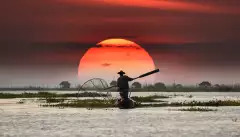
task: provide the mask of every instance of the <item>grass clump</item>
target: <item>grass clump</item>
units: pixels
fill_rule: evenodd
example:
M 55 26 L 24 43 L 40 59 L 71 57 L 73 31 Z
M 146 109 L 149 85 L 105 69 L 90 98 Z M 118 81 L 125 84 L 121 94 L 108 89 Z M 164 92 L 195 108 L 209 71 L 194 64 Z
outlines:
M 185 96 L 182 94 L 178 94 L 174 93 L 172 96 L 176 97 L 177 96 Z
M 175 102 L 169 104 L 172 106 L 217 106 L 215 107 L 222 106 L 240 106 L 240 100 L 213 100 L 204 102 L 199 101 L 183 102 Z
M 210 109 L 204 108 L 195 108 L 192 106 L 211 106 L 215 107 L 222 106 L 240 106 L 240 101 L 228 100 L 224 101 L 218 100 L 209 101 L 205 102 L 196 101 L 186 102 L 175 102 L 169 103 L 165 102 L 160 104 L 153 103 L 147 104 L 142 104 L 142 102 L 147 101 L 148 101 L 149 98 L 145 99 L 147 98 L 142 99 L 139 101 L 135 98 L 136 103 L 135 106 L 138 107 L 165 107 L 169 106 L 170 107 L 174 107 L 191 106 L 191 108 L 185 109 L 181 109 L 181 111 L 210 111 Z M 71 107 L 90 108 L 104 108 L 115 107 L 115 104 L 116 100 L 112 99 L 113 100 L 109 100 L 91 99 L 87 99 L 83 100 L 71 100 L 67 102 L 58 102 L 58 104 L 44 104 L 40 106 L 49 107 Z M 48 101 L 51 102 L 56 102 L 54 101 Z
M 84 108 L 105 108 L 114 107 L 115 100 L 108 100 L 110 101 L 95 99 L 88 99 L 84 100 L 78 100 L 70 101 L 65 103 L 51 104 L 43 104 L 39 106 L 46 107 L 69 107 Z
M 58 98 L 52 97 L 48 97 L 43 100 L 46 100 L 46 103 L 57 103 L 61 102 L 61 103 L 65 101 L 65 98 Z
M 215 107 L 222 106 L 240 106 L 240 100 L 223 100 L 225 101 L 219 100 L 211 100 L 213 101 L 200 102 L 202 101 L 197 101 L 185 102 L 187 101 L 181 102 L 175 102 L 169 103 L 153 104 L 141 104 L 140 107 L 163 107 L 170 106 L 174 107 L 189 106 L 211 106 Z
M 18 104 L 24 104 L 26 100 L 25 99 L 21 99 L 21 100 L 16 103 Z
M 148 97 L 155 98 L 153 99 L 162 98 L 171 98 L 169 96 L 159 95 L 149 95 L 151 96 L 146 96 Z
M 169 96 L 157 95 L 153 95 L 149 96 L 143 97 L 134 96 L 130 98 L 134 100 L 134 101 L 141 102 L 163 102 L 165 101 L 157 100 L 154 99 L 166 98 L 169 98 Z
M 189 95 L 186 97 L 191 98 L 193 97 L 193 95 Z
M 59 97 L 107 97 L 110 96 L 104 93 L 90 92 L 83 92 L 81 93 L 71 93 L 59 94 Z
M 187 108 L 177 109 L 180 111 L 199 111 L 204 112 L 213 111 L 217 111 L 217 109 L 206 108 L 200 107 L 189 107 L 191 108 Z
M 2 99 L 17 98 L 34 98 L 38 97 L 36 98 L 41 97 L 57 97 L 57 94 L 55 93 L 45 92 L 31 93 L 29 93 L 25 92 L 20 94 L 6 93 L 0 93 L 0 98 Z
M 59 97 L 63 97 L 61 98 L 66 97 L 108 97 L 108 95 L 103 93 L 91 92 L 75 93 L 69 93 L 61 94 L 46 92 L 30 93 L 25 92 L 20 94 L 6 93 L 0 93 L 0 99 L 4 99 L 17 98 L 46 98 Z

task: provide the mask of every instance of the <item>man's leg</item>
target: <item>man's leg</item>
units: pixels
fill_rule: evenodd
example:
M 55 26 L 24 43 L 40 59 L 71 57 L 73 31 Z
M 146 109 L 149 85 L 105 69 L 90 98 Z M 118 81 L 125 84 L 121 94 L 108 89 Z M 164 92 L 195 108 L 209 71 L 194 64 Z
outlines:
M 128 99 L 128 89 L 125 89 L 120 91 L 120 95 L 122 99 Z
M 124 91 L 123 96 L 124 99 L 128 99 L 128 91 Z

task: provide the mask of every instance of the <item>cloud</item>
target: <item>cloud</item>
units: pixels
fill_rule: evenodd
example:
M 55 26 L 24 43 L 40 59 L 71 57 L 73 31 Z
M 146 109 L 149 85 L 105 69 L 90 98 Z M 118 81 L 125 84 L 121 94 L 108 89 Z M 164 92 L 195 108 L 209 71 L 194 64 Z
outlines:
M 202 1 L 198 0 L 194 1 L 186 0 L 170 0 L 166 1 L 160 0 L 151 0 L 147 1 L 141 0 L 130 1 L 120 0 L 113 1 L 93 0 L 84 1 L 76 0 L 56 0 L 52 1 L 46 0 L 22 0 L 21 2 L 18 0 L 12 0 L 10 1 L 6 1 L 0 5 L 0 15 L 2 21 L 0 23 L 0 41 L 50 41 L 57 42 L 62 41 L 91 42 L 96 43 L 111 36 L 138 36 L 130 38 L 130 39 L 143 42 L 153 42 L 157 43 L 162 42 L 177 42 L 200 41 L 239 41 L 238 33 L 240 21 L 237 9 L 235 8 L 239 5 L 239 1 L 232 0 L 228 4 L 222 0 L 216 2 L 204 0 Z
M 205 12 L 214 12 L 219 11 L 216 8 L 212 7 L 204 6 L 196 4 L 194 4 L 183 2 L 179 2 L 175 1 L 175 2 L 170 1 L 156 0 L 147 0 L 149 1 L 143 0 L 131 0 L 133 1 L 125 0 L 113 0 L 115 1 L 108 0 L 103 1 L 110 4 L 118 4 L 128 6 L 137 6 L 141 7 L 154 8 L 168 10 L 179 10 L 188 11 Z
M 104 66 L 102 67 L 107 67 L 111 65 L 112 64 L 106 63 L 105 63 L 100 65 Z
M 82 4 L 86 3 L 92 5 L 109 6 L 128 6 L 135 7 L 152 8 L 164 10 L 168 10 L 187 11 L 195 12 L 214 13 L 233 13 L 237 12 L 239 13 L 240 11 L 236 5 L 240 5 L 239 1 L 237 0 L 232 0 L 231 2 L 224 0 L 213 1 L 205 0 L 193 0 L 195 1 L 189 0 L 140 0 L 130 0 L 132 1 L 126 0 L 90 0 L 87 2 L 80 1 L 76 0 L 57 0 L 60 2 Z

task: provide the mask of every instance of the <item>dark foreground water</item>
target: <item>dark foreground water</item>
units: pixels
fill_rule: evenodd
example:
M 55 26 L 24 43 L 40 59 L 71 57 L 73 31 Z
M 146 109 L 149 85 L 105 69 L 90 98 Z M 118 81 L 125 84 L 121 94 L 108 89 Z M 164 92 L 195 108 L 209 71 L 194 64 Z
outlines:
M 175 111 L 168 107 L 154 108 L 139 108 L 130 110 L 110 109 L 97 109 L 89 110 L 82 108 L 66 108 L 62 109 L 56 108 L 42 108 L 30 101 L 25 104 L 15 104 L 20 99 L 0 99 L 0 137 L 240 137 L 240 107 L 219 107 L 217 112 L 189 112 Z

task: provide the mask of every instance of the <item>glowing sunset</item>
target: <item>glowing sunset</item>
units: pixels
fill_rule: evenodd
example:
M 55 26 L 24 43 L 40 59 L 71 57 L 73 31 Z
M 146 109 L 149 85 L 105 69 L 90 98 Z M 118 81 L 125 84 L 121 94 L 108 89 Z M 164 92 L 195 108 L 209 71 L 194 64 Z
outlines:
M 16 0 L 2 2 L 0 9 L 4 19 L 0 24 L 1 31 L 0 34 L 1 45 L 0 62 L 1 63 L 0 74 L 3 78 L 0 82 L 1 86 L 8 86 L 12 85 L 19 86 L 29 85 L 29 81 L 34 85 L 49 85 L 54 86 L 61 79 L 71 80 L 74 85 L 80 84 L 89 77 L 105 77 L 109 80 L 117 77 L 116 73 L 121 69 L 125 69 L 129 76 L 135 76 L 142 72 L 150 70 L 155 67 L 161 69 L 161 73 L 155 74 L 156 80 L 167 84 L 171 84 L 175 81 L 184 84 L 194 84 L 207 79 L 215 83 L 226 83 L 230 84 L 234 81 L 240 81 L 239 65 L 239 36 L 240 12 L 239 8 L 240 2 L 236 0 L 229 1 L 225 0 L 214 1 L 198 0 L 125 0 L 26 0 L 23 2 Z
M 171 137 L 240 137 L 240 97 L 240 0 L 1 0 L 0 6 L 0 137 L 81 137 L 162 137 L 166 136 Z
M 123 39 L 108 39 L 98 43 L 97 46 L 101 46 L 99 47 L 93 47 L 88 50 L 83 56 L 80 61 L 78 72 L 79 80 L 84 81 L 88 80 L 89 79 L 97 77 L 99 78 L 103 78 L 109 81 L 113 80 L 114 76 L 116 77 L 118 71 L 123 70 L 130 76 L 135 77 L 152 70 L 156 68 L 153 61 L 150 55 L 139 45 L 131 41 Z M 143 82 L 147 81 L 150 83 L 154 83 L 154 76 L 150 76 L 147 78 L 139 81 Z
M 140 45 L 137 44 L 131 41 L 125 39 L 117 38 L 111 38 L 113 39 L 108 39 L 98 43 L 96 44 L 103 47 L 133 47 L 140 48 Z

